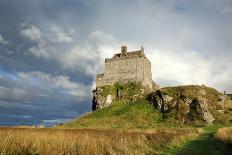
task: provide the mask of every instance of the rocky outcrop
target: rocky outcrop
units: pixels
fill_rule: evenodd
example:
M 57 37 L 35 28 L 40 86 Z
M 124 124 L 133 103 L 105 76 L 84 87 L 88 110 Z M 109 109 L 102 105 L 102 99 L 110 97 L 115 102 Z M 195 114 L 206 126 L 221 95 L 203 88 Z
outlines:
M 129 103 L 132 103 L 138 100 L 143 100 L 147 99 L 154 107 L 158 112 L 162 113 L 163 119 L 165 121 L 170 121 L 171 123 L 175 123 L 194 124 L 198 126 L 209 125 L 217 123 L 219 124 L 222 122 L 232 122 L 232 100 L 227 96 L 221 93 L 214 89 L 205 86 L 191 85 L 187 86 L 171 87 L 162 88 L 153 92 L 149 92 L 138 83 L 128 83 L 124 84 L 117 84 L 109 86 L 104 86 L 96 89 L 91 92 L 93 92 L 92 111 L 106 107 L 110 105 L 115 101 L 121 101 Z
M 92 106 L 92 110 L 100 109 L 109 106 L 113 101 L 114 100 L 134 101 L 135 101 L 142 98 L 142 99 L 146 98 L 147 94 L 148 94 L 152 91 L 149 89 L 144 87 L 141 82 L 130 82 L 126 83 L 116 83 L 113 85 L 108 85 L 97 88 L 96 89 L 92 91 L 93 95 Z
M 205 98 L 201 96 L 200 95 L 197 99 L 197 100 L 196 104 L 197 103 L 199 108 L 197 110 L 199 111 L 197 111 L 202 117 L 205 122 L 206 120 L 206 123 L 212 125 L 214 120 L 215 120 L 212 114 L 210 113 L 209 108 L 209 103 L 208 99 Z
M 199 121 L 203 121 L 207 124 L 211 125 L 214 121 L 217 114 L 218 112 L 223 113 L 225 105 L 229 102 L 230 102 L 229 98 L 221 93 L 218 92 L 214 89 L 204 86 L 183 86 L 181 87 L 172 87 L 164 88 L 150 94 L 148 98 L 157 110 L 161 112 L 166 114 L 171 113 L 175 110 L 175 115 L 167 115 L 170 117 L 178 118 L 184 122 Z
M 102 88 L 98 88 L 92 91 L 93 95 L 92 105 L 92 109 L 93 111 L 97 109 L 101 109 L 101 108 L 109 106 L 112 102 L 112 97 L 111 95 L 107 95 L 106 97 L 102 95 L 103 90 Z

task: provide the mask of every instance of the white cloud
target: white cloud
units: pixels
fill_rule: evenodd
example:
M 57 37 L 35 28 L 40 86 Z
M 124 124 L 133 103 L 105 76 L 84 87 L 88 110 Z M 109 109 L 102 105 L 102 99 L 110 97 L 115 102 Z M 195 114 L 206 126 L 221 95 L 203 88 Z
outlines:
M 89 93 L 90 92 L 89 87 L 77 82 L 71 82 L 68 76 L 58 75 L 60 76 L 53 76 L 49 74 L 37 71 L 32 71 L 34 72 L 22 72 L 18 73 L 18 76 L 24 81 L 26 81 L 31 84 L 41 86 L 39 87 L 44 87 L 47 89 L 57 89 L 66 94 L 77 98 L 80 99 L 87 97 Z
M 197 84 L 201 85 L 202 84 L 210 86 L 220 90 L 221 91 L 225 90 L 232 91 L 232 85 L 230 81 L 230 77 L 232 77 L 232 62 L 228 63 L 228 58 L 214 56 L 204 57 L 201 55 L 199 51 L 184 51 L 174 52 L 158 50 L 154 48 L 145 49 L 145 53 L 147 52 L 150 60 L 152 64 L 152 68 L 153 78 L 159 84 L 163 87 L 166 86 L 185 85 L 190 84 Z
M 177 45 L 174 49 L 151 46 L 147 48 L 145 46 L 145 51 L 152 63 L 153 69 L 152 71 L 154 80 L 162 86 L 193 84 L 203 84 L 215 87 L 221 91 L 226 90 L 232 91 L 229 79 L 232 75 L 229 69 L 223 66 L 228 66 L 228 62 L 223 61 L 224 57 L 219 58 L 215 56 L 203 56 L 200 51 L 193 51 Z M 94 80 L 97 73 L 103 72 L 104 66 L 104 59 L 110 57 L 115 53 L 120 52 L 120 46 L 123 42 L 111 35 L 98 30 L 90 33 L 88 40 L 81 46 L 74 44 L 66 51 L 61 51 L 54 45 L 40 45 L 40 43 L 36 46 L 29 49 L 30 52 L 35 56 L 41 58 L 46 58 L 51 59 L 59 63 L 61 67 L 70 70 L 76 71 L 80 73 L 92 76 Z M 63 77 L 55 78 L 49 77 L 49 82 L 54 82 L 54 78 L 58 81 L 69 81 L 69 79 Z M 128 42 L 128 49 L 137 49 L 136 43 Z M 81 94 L 76 88 L 68 88 L 71 89 L 70 94 L 76 95 Z M 66 83 L 66 86 L 60 85 L 64 88 L 70 84 Z M 218 66 L 214 66 L 216 62 Z M 95 85 L 93 80 L 93 86 Z M 56 83 L 54 86 L 58 86 Z
M 50 56 L 50 52 L 48 52 L 52 50 L 51 47 L 38 43 L 38 44 L 39 45 L 35 46 L 29 48 L 28 51 L 29 52 L 35 56 L 39 58 L 49 58 Z
M 111 35 L 105 33 L 101 31 L 95 31 L 90 34 L 89 38 L 84 45 L 85 46 L 79 47 L 81 46 L 76 45 L 68 51 L 64 53 L 61 54 L 63 54 L 60 58 L 60 62 L 62 66 L 63 67 L 69 69 L 80 68 L 84 68 L 85 70 L 85 74 L 90 75 L 94 77 L 94 80 L 97 73 L 103 70 L 104 59 L 108 57 L 112 57 L 115 51 L 120 50 L 120 41 L 115 38 Z
M 42 42 L 41 41 L 41 39 L 43 38 L 41 38 L 43 34 L 41 30 L 37 27 L 35 25 L 31 25 L 26 23 L 22 23 L 21 26 L 22 26 L 22 30 L 20 32 L 21 36 L 22 36 L 31 40 L 32 41 Z
M 54 25 L 51 29 L 51 30 L 55 35 L 55 36 L 52 41 L 55 42 L 61 43 L 63 42 L 68 42 L 66 43 L 71 42 L 73 41 L 72 37 L 67 34 L 67 33 L 62 30 L 62 28 L 59 28 L 55 26 Z M 75 30 L 71 29 L 69 30 L 70 34 L 74 32 L 73 31 Z
M 10 41 L 6 41 L 0 33 L 0 44 L 8 44 L 9 42 Z
M 75 30 L 73 29 L 69 29 L 68 28 L 67 33 L 60 27 L 52 26 L 51 29 L 50 28 L 48 32 L 45 32 L 40 29 L 36 26 L 32 24 L 26 23 L 21 23 L 21 28 L 22 28 L 20 32 L 21 36 L 27 39 L 36 43 L 36 45 L 29 48 L 28 51 L 30 53 L 36 57 L 41 58 L 46 58 L 44 59 L 50 58 L 53 56 L 57 55 L 59 51 L 61 52 L 59 48 L 63 46 L 65 46 L 66 43 L 69 43 L 73 41 L 73 39 L 71 36 L 72 32 L 73 34 Z
M 96 73 L 102 70 L 105 57 L 111 57 L 114 53 L 115 49 L 120 49 L 120 41 L 115 38 L 111 35 L 98 30 L 91 33 L 87 39 L 82 46 L 75 43 L 69 44 L 67 43 L 73 42 L 73 39 L 69 36 L 76 31 L 74 29 L 64 30 L 61 28 L 54 26 L 50 29 L 52 33 L 43 32 L 34 25 L 26 24 L 24 22 L 23 26 L 27 25 L 27 29 L 23 29 L 21 32 L 21 35 L 37 43 L 36 45 L 30 47 L 27 51 L 36 57 L 56 61 L 63 68 L 74 71 L 80 71 L 85 74 L 93 76 L 95 80 Z
M 187 52 L 185 53 L 180 51 L 180 52 L 173 54 L 172 52 L 164 51 L 153 50 L 153 51 L 154 52 L 147 56 L 149 56 L 152 64 L 154 68 L 153 73 L 153 78 L 171 80 L 171 81 L 175 80 L 179 83 L 188 84 L 193 83 L 198 84 L 202 84 L 206 82 L 204 78 L 208 78 L 209 74 L 209 67 L 206 61 L 198 53 L 193 51 Z M 195 76 L 197 75 L 202 75 L 200 76 Z

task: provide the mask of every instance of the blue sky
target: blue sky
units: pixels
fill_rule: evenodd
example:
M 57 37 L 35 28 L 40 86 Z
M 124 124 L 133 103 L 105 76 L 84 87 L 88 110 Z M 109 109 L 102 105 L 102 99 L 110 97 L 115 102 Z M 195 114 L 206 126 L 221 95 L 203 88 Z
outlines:
M 126 44 L 129 50 L 135 50 L 143 46 L 148 57 L 152 63 L 153 80 L 162 87 L 190 84 L 203 84 L 214 87 L 220 91 L 226 91 L 232 93 L 232 85 L 230 77 L 232 77 L 232 1 L 228 0 L 135 0 L 48 0 L 0 0 L 0 125 L 17 125 L 52 124 L 69 120 L 91 110 L 91 90 L 95 85 L 95 75 L 103 71 L 104 59 L 119 51 L 122 44 Z

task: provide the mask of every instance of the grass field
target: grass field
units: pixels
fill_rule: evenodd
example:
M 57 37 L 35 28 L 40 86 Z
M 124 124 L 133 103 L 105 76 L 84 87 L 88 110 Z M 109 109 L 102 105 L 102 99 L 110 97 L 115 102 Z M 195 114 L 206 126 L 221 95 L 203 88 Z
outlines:
M 198 136 L 197 129 L 189 129 L 163 130 L 158 130 L 136 131 L 122 131 L 102 130 L 80 129 L 51 129 L 43 128 L 45 129 L 29 128 L 0 128 L 0 154 L 50 154 L 79 154 L 83 155 L 114 154 L 139 154 L 160 154 L 165 152 L 169 148 L 177 145 L 188 139 Z

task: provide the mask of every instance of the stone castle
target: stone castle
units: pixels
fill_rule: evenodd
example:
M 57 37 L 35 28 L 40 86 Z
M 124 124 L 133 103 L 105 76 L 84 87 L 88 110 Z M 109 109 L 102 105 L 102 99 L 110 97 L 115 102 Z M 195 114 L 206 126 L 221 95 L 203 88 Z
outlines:
M 116 82 L 124 83 L 129 82 L 135 82 L 140 81 L 144 87 L 146 87 L 152 90 L 152 81 L 151 64 L 144 52 L 144 48 L 142 46 L 140 50 L 136 51 L 128 52 L 127 50 L 127 46 L 122 46 L 121 49 L 121 53 L 114 54 L 113 58 L 109 58 L 105 59 L 105 64 L 104 73 L 100 74 L 97 75 L 96 80 L 96 86 L 97 88 L 105 85 L 112 85 Z

